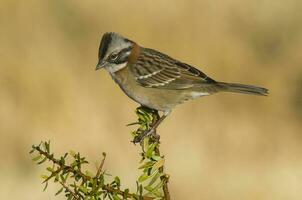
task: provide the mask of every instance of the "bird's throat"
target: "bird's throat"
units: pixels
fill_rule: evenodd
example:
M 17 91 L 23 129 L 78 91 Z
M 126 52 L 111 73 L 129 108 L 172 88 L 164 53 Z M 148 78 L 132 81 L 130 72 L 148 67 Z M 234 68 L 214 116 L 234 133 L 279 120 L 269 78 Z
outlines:
M 126 67 L 127 63 L 128 62 L 123 62 L 125 63 L 121 63 L 111 67 L 108 67 L 107 70 L 111 75 L 121 70 Z

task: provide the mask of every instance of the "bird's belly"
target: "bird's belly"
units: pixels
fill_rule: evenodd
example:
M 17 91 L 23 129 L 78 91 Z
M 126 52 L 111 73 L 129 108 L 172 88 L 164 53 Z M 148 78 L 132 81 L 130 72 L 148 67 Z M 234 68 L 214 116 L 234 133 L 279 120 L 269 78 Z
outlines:
M 122 86 L 120 86 L 125 93 L 132 99 L 137 102 L 143 105 L 157 110 L 164 111 L 170 110 L 177 105 L 182 103 L 188 100 L 194 99 L 202 96 L 209 95 L 204 93 L 185 90 L 171 90 L 163 89 L 149 88 L 143 87 L 139 85 L 134 84 L 133 86 L 131 83 L 131 87 L 126 87 L 122 88 Z
M 129 89 L 130 90 L 125 89 L 124 92 L 131 98 L 135 101 L 145 106 L 158 110 L 163 111 L 170 110 L 174 107 L 181 102 L 177 101 L 177 98 L 173 97 L 174 96 L 171 91 L 163 91 L 159 89 L 149 88 L 145 88 L 141 86 L 138 87 L 142 87 L 134 91 Z
M 150 88 L 144 87 L 138 84 L 133 77 L 124 75 L 126 76 L 119 76 L 124 78 L 118 78 L 115 76 L 111 76 L 128 97 L 141 104 L 150 108 L 162 111 L 166 111 L 170 110 L 177 105 L 182 103 L 188 100 L 194 99 L 198 97 L 208 95 L 208 93 L 203 93 L 199 91 L 185 90 L 170 90 L 166 89 Z

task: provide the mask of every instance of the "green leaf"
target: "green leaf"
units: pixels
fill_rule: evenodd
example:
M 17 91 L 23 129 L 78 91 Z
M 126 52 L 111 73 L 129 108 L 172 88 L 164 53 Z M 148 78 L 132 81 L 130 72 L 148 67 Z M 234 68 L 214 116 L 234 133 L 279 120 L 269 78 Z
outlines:
M 152 143 L 147 150 L 145 154 L 147 158 L 151 158 L 155 148 L 158 144 L 157 142 L 153 143 Z
M 41 164 L 45 162 L 47 159 L 47 157 L 44 157 L 42 160 L 37 163 L 37 164 Z
M 140 123 L 138 122 L 132 122 L 134 123 L 130 123 L 125 126 L 139 125 L 138 124 Z
M 138 179 L 139 182 L 142 182 L 146 180 L 147 178 L 148 180 L 148 175 L 144 173 L 145 174 L 140 175 L 140 177 Z
M 54 172 L 54 169 L 50 167 L 47 167 L 46 170 L 50 172 Z
M 114 179 L 114 182 L 117 184 L 118 188 L 121 184 L 120 178 L 116 176 Z
M 58 182 L 60 177 L 59 178 L 59 173 L 58 175 L 59 172 L 56 172 L 54 182 Z
M 124 190 L 124 197 L 123 195 L 124 199 L 127 199 L 127 195 L 129 194 L 129 189 L 128 188 Z
M 45 182 L 45 187 L 44 185 L 43 191 L 45 191 L 46 190 L 48 186 L 48 182 Z
M 87 194 L 88 193 L 88 189 L 87 188 L 83 186 L 79 186 L 79 190 L 85 194 Z
M 68 173 L 64 175 L 65 174 L 61 174 L 60 177 L 62 182 L 65 183 L 68 178 L 70 173 L 68 171 Z
M 55 196 L 59 195 L 63 190 L 64 188 L 63 187 L 55 193 Z
M 121 200 L 121 198 L 119 198 L 117 194 L 114 193 L 112 196 L 114 200 Z
M 161 173 L 158 171 L 157 171 L 148 184 L 148 186 L 152 186 L 159 178 L 162 174 L 163 173 Z
M 149 137 L 145 137 L 143 141 L 143 148 L 144 150 L 149 149 L 149 140 L 150 138 Z
M 164 158 L 163 158 L 159 160 L 153 165 L 152 169 L 153 168 L 154 169 L 158 169 L 163 166 L 165 162 Z
M 147 162 L 140 166 L 138 169 L 143 169 L 152 167 L 155 163 L 154 161 L 151 161 Z
M 46 175 L 41 175 L 41 178 L 43 179 L 47 179 L 50 178 Z
M 139 195 L 142 196 L 143 194 L 143 187 L 140 183 L 139 188 Z
M 72 150 L 70 150 L 69 153 L 71 156 L 76 157 L 76 153 Z
M 42 156 L 40 155 L 37 156 L 33 158 L 32 157 L 32 161 L 36 161 L 40 160 Z
M 93 177 L 94 176 L 93 173 L 87 170 L 86 169 L 85 174 L 86 176 Z
M 143 188 L 149 192 L 153 191 L 153 187 L 149 186 L 146 186 Z
M 163 195 L 160 191 L 159 191 L 156 190 L 152 192 L 152 194 L 161 199 L 162 199 Z
M 109 193 L 108 196 L 108 197 L 110 200 L 114 200 L 112 196 L 113 195 Z
M 151 159 L 157 161 L 161 159 L 162 159 L 162 157 L 157 155 L 153 154 L 151 158 L 153 158 Z
M 154 191 L 162 187 L 163 186 L 163 182 L 159 182 L 154 188 Z
M 35 150 L 34 145 L 29 153 L 30 154 L 32 154 L 36 149 Z
M 50 151 L 50 141 L 42 143 L 44 144 L 44 147 L 47 153 L 51 152 Z
M 136 131 L 131 131 L 131 133 L 130 133 L 132 137 L 134 137 L 138 134 L 137 133 Z

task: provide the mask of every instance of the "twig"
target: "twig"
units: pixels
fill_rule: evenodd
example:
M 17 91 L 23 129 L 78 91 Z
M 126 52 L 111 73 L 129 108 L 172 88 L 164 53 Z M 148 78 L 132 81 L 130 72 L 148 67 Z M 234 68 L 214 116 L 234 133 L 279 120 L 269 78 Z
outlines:
M 168 186 L 168 177 L 166 176 L 162 176 L 161 178 L 161 182 L 162 180 L 164 184 L 163 185 L 164 199 L 166 200 L 170 200 L 170 198 L 171 200 L 169 191 Z M 160 157 L 160 153 L 159 148 L 156 147 L 155 150 L 155 151 Z M 159 168 L 159 171 L 162 173 L 164 173 L 164 166 L 163 166 Z
M 98 167 L 95 176 L 88 171 L 85 173 L 82 172 L 82 164 L 87 164 L 85 157 L 81 157 L 79 152 L 76 154 L 72 152 L 68 153 L 58 158 L 54 158 L 54 154 L 50 153 L 50 142 L 41 142 L 38 146 L 33 145 L 30 153 L 36 152 L 40 154 L 33 158 L 33 161 L 37 161 L 37 164 L 41 164 L 47 161 L 51 162 L 53 166 L 51 167 L 47 167 L 47 171 L 51 172 L 50 176 L 45 175 L 41 176 L 45 179 L 43 183 L 46 183 L 45 188 L 46 189 L 49 180 L 53 179 L 63 187 L 55 195 L 61 193 L 64 189 L 65 195 L 68 199 L 81 200 L 87 199 L 87 197 L 100 198 L 103 196 L 104 199 L 120 199 L 121 196 L 123 200 L 129 199 L 142 200 L 152 200 L 156 199 L 167 200 L 171 200 L 168 186 L 169 176 L 164 173 L 164 158 L 160 153 L 159 147 L 160 141 L 160 137 L 156 133 L 156 125 L 160 119 L 160 117 L 157 110 L 144 107 L 139 107 L 136 111 L 138 118 L 138 122 L 134 123 L 140 125 L 138 129 L 132 133 L 133 137 L 141 137 L 140 144 L 142 151 L 140 154 L 142 157 L 140 169 L 142 170 L 142 173 L 138 179 L 137 184 L 137 193 L 129 193 L 129 189 L 121 190 L 120 180 L 119 177 L 115 177 L 111 183 L 105 183 L 105 179 L 106 175 L 103 169 L 106 157 L 106 153 L 103 153 L 103 157 Z M 69 164 L 65 162 L 68 155 L 72 155 L 73 161 Z M 147 136 L 142 134 L 149 130 L 153 130 L 153 133 Z M 70 173 L 70 178 L 75 180 L 73 184 L 68 184 L 70 182 L 69 175 Z
M 107 185 L 106 185 L 101 188 L 105 190 L 107 190 L 105 191 L 116 193 L 124 197 L 129 198 L 133 197 L 133 198 L 137 199 L 138 197 L 137 195 L 129 193 L 127 194 L 123 191 L 116 189 L 113 188 Z M 155 198 L 144 196 L 143 195 L 142 199 L 139 200 L 152 200 Z
M 168 187 L 168 179 L 169 179 L 167 175 L 163 176 L 160 177 L 160 178 L 163 183 L 162 190 L 163 188 L 164 196 L 164 200 L 169 200 L 171 199 Z M 160 117 L 157 110 L 151 110 L 150 113 L 151 113 L 153 117 L 152 120 L 152 124 L 151 126 L 155 124 L 160 118 Z M 157 136 L 157 129 L 155 129 L 154 132 L 155 134 L 151 136 L 154 141 L 152 142 L 156 142 L 160 143 L 160 138 L 158 134 Z M 160 156 L 160 151 L 158 146 L 156 146 L 154 150 L 157 155 Z M 164 171 L 164 166 L 163 166 L 159 168 L 159 172 L 165 174 Z M 141 146 L 144 153 L 144 147 L 141 142 Z
M 74 198 L 76 200 L 80 200 L 80 198 L 71 190 L 62 182 L 60 180 L 59 182 L 62 186 L 62 187 L 68 191 Z
M 101 174 L 105 161 L 106 157 L 106 153 L 104 151 L 103 153 L 103 158 L 98 168 L 96 175 L 96 177 L 99 177 L 100 173 Z
M 60 162 L 60 160 L 54 158 L 53 155 L 48 154 L 47 152 L 42 150 L 39 146 L 34 146 L 33 149 L 35 149 L 41 155 L 45 156 L 47 159 L 60 167 L 60 170 L 64 170 L 63 169 L 74 174 L 75 175 L 80 175 L 84 181 L 88 181 L 95 177 L 86 176 L 82 171 L 73 169 L 72 167 L 64 164 Z M 133 193 L 126 193 L 126 192 L 119 189 L 116 189 L 108 185 L 104 185 L 103 187 L 102 185 L 102 189 L 108 192 L 115 193 L 127 198 L 131 198 L 138 199 L 138 195 L 137 195 Z M 97 174 L 100 175 L 103 166 L 105 161 L 105 157 L 106 157 L 103 153 L 103 159 L 101 162 L 100 166 L 99 166 Z M 143 196 L 140 198 L 143 200 L 152 200 L 155 198 Z M 61 185 L 70 192 L 70 190 L 65 184 L 63 186 L 61 182 Z M 75 200 L 79 200 L 82 198 L 77 197 L 77 199 Z M 74 196 L 76 194 L 70 193 Z

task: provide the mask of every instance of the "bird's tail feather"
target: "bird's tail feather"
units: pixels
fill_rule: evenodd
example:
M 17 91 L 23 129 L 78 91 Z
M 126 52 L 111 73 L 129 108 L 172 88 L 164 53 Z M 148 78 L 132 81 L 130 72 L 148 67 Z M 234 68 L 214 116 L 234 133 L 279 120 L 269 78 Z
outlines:
M 218 82 L 217 85 L 221 90 L 221 91 L 230 92 L 238 93 L 251 94 L 256 95 L 267 96 L 268 94 L 268 89 L 261 87 L 251 85 L 247 85 L 235 83 L 232 83 Z

